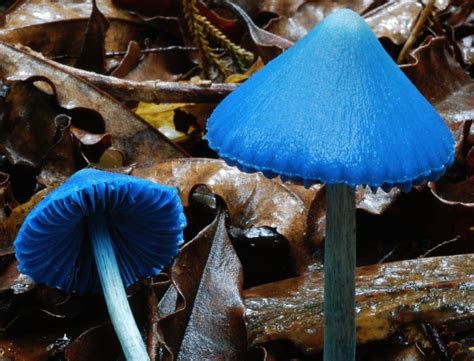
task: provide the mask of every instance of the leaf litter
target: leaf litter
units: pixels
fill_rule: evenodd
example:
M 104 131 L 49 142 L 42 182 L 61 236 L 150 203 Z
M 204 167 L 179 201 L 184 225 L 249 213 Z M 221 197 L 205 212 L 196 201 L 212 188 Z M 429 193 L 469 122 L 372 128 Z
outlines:
M 133 286 L 129 291 L 131 304 L 153 360 L 224 359 L 309 359 L 321 351 L 321 277 L 325 224 L 325 189 L 319 185 L 306 189 L 300 185 L 267 179 L 260 174 L 245 174 L 217 159 L 203 139 L 206 118 L 222 97 L 239 85 L 224 82 L 240 82 L 283 51 L 336 8 L 349 7 L 361 13 L 394 59 L 410 35 L 416 40 L 401 69 L 440 113 L 456 137 L 456 163 L 438 183 L 419 186 L 408 194 L 357 189 L 358 254 L 358 353 L 365 359 L 385 358 L 438 360 L 471 358 L 474 337 L 472 301 L 473 205 L 474 153 L 472 63 L 472 4 L 465 0 L 438 1 L 420 32 L 412 34 L 414 25 L 427 2 L 408 1 L 313 2 L 309 1 L 239 1 L 198 4 L 201 14 L 233 42 L 254 53 L 256 62 L 240 72 L 229 50 L 211 42 L 211 50 L 223 59 L 232 76 L 206 79 L 199 69 L 199 50 L 189 33 L 180 1 L 96 0 L 67 3 L 38 0 L 17 0 L 0 9 L 0 324 L 2 357 L 21 360 L 87 359 L 116 360 L 121 354 L 101 297 L 68 296 L 34 283 L 17 272 L 12 243 L 25 216 L 46 194 L 78 169 L 90 166 L 126 173 L 178 187 L 187 215 L 186 243 L 172 266 L 155 279 Z

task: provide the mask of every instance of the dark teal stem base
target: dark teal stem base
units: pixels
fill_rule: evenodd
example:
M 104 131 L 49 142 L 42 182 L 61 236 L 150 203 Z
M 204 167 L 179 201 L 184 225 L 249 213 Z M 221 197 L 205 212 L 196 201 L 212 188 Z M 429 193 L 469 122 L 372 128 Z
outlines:
M 324 361 L 353 361 L 355 357 L 356 336 L 355 327 L 355 276 L 356 246 L 356 220 L 355 193 L 352 187 L 341 184 L 327 185 L 327 203 L 326 230 L 324 264 Z
M 142 338 L 132 314 L 120 273 L 111 237 L 109 233 L 108 226 L 105 215 L 101 214 L 97 214 L 89 217 L 89 229 L 92 246 L 99 276 L 110 317 L 127 361 L 148 361 L 149 358 Z

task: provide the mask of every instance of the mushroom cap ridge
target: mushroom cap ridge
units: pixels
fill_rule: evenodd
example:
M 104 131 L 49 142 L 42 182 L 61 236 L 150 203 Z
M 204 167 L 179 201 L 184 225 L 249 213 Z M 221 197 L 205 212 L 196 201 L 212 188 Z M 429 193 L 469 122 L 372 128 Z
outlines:
M 224 160 L 246 172 L 262 171 L 268 177 L 281 176 L 283 180 L 289 179 L 304 182 L 306 186 L 316 183 L 381 186 L 387 189 L 397 185 L 404 191 L 425 180 L 436 180 L 454 160 L 454 140 L 449 130 L 435 110 L 408 79 L 385 51 L 372 31 L 360 16 L 349 10 L 338 10 L 326 18 L 308 34 L 287 51 L 269 63 L 222 101 L 208 120 L 207 137 L 210 147 L 217 151 Z
M 183 238 L 183 231 L 186 221 L 176 189 L 164 186 L 148 181 L 130 176 L 91 169 L 85 169 L 74 174 L 67 181 L 44 198 L 31 212 L 25 220 L 14 243 L 19 271 L 29 276 L 37 283 L 44 283 L 50 287 L 62 289 L 68 292 L 94 293 L 99 291 L 100 285 L 90 241 L 87 234 L 87 217 L 96 213 L 106 213 L 123 282 L 126 288 L 140 279 L 157 275 L 162 268 L 170 264 L 178 252 Z

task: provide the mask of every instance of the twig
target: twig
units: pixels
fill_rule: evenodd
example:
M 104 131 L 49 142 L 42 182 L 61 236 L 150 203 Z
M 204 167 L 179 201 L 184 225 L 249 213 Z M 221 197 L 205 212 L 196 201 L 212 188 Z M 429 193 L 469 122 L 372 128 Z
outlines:
M 214 83 L 207 81 L 199 83 L 154 81 L 155 80 L 136 82 L 99 74 L 82 70 L 58 63 L 52 61 L 47 59 L 42 60 L 53 63 L 55 67 L 59 68 L 68 73 L 81 78 L 91 83 L 99 88 L 116 97 L 129 101 L 139 101 L 161 103 L 217 103 L 234 90 L 239 84 L 225 83 Z
M 409 51 L 415 42 L 424 25 L 426 18 L 430 15 L 434 8 L 435 0 L 429 0 L 427 4 L 421 13 L 407 40 L 404 45 L 397 59 L 397 64 L 401 64 L 407 55 Z
M 448 361 L 453 361 L 453 358 L 451 358 L 448 351 L 444 341 L 436 328 L 429 322 L 423 324 L 433 346 L 433 347 L 440 355 L 443 360 Z
M 148 48 L 140 50 L 141 54 L 146 54 L 158 52 L 175 51 L 195 51 L 199 50 L 195 47 L 188 46 L 172 45 L 174 46 L 160 47 L 156 47 Z M 55 60 L 68 59 L 72 59 L 77 57 L 77 54 L 62 54 L 51 57 L 51 59 Z M 124 56 L 128 51 L 125 50 L 121 51 L 106 52 L 104 57 L 117 57 Z M 212 51 L 217 52 L 221 52 L 226 50 L 223 48 L 212 48 Z
M 455 242 L 459 240 L 459 236 L 458 236 L 453 239 L 441 242 L 434 247 L 430 249 L 423 254 L 418 257 L 419 258 L 423 258 L 434 251 L 448 244 Z

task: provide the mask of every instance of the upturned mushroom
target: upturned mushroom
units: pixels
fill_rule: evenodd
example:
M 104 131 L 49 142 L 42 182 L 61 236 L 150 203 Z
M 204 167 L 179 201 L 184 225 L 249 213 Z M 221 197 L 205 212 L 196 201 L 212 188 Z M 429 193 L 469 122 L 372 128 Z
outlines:
M 170 264 L 178 252 L 186 222 L 181 203 L 175 189 L 130 176 L 89 169 L 79 171 L 41 201 L 26 218 L 14 243 L 19 271 L 31 277 L 35 282 L 45 284 L 50 287 L 81 294 L 99 292 L 101 285 L 111 320 L 127 360 L 142 361 L 150 359 L 127 300 L 125 288 L 141 279 L 155 276 L 166 266 Z
M 361 185 L 388 190 L 395 186 L 406 192 L 422 181 L 436 181 L 454 160 L 454 143 L 451 133 L 435 110 L 400 70 L 383 48 L 374 34 L 362 18 L 350 10 L 339 10 L 330 15 L 291 48 L 268 64 L 219 104 L 208 121 L 207 136 L 209 144 L 224 160 L 246 172 L 261 171 L 267 176 L 302 182 L 307 187 L 318 181 L 327 185 L 327 217 L 324 265 L 324 307 L 325 319 L 324 359 L 334 361 L 353 360 L 355 356 L 355 326 L 354 283 L 356 230 L 354 186 Z

